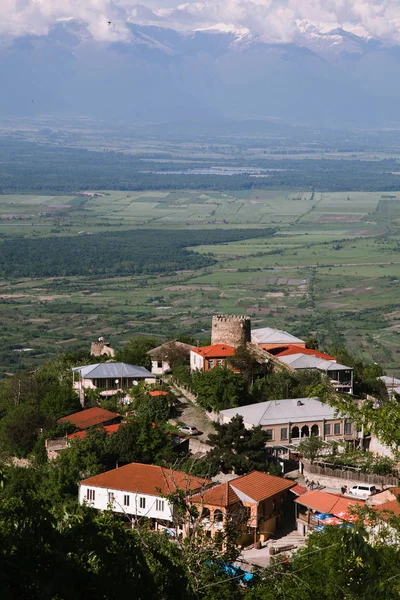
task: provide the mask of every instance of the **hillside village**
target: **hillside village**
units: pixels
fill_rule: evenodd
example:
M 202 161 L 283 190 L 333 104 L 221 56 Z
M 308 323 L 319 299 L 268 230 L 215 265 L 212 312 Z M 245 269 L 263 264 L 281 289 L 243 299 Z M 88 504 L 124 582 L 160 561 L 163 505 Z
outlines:
M 274 553 L 290 553 L 304 544 L 308 535 L 329 525 L 352 527 L 359 517 L 357 509 L 367 508 L 379 515 L 400 514 L 400 506 L 396 501 L 399 485 L 395 448 L 389 446 L 355 416 L 367 403 L 379 412 L 384 398 L 395 399 L 399 391 L 398 380 L 382 375 L 375 375 L 377 395 L 359 393 L 355 386 L 362 387 L 354 368 L 285 331 L 272 328 L 252 329 L 249 316 L 217 316 L 212 319 L 210 344 L 202 347 L 172 339 L 143 353 L 148 367 L 118 361 L 112 348 L 102 338 L 91 346 L 91 358 L 97 357 L 97 363 L 72 366 L 72 389 L 82 409 L 58 418 L 58 428 L 67 427 L 63 436 L 45 438 L 47 460 L 58 462 L 62 455 L 96 434 L 103 434 L 103 448 L 111 448 L 113 439 L 130 447 L 133 436 L 140 436 L 141 419 L 147 419 L 149 436 L 156 434 L 168 438 L 169 451 L 153 463 L 150 455 L 129 452 L 120 460 L 104 462 L 98 471 L 80 479 L 77 495 L 80 504 L 101 511 L 110 511 L 135 527 L 144 526 L 169 535 L 173 541 L 203 534 L 223 545 L 228 524 L 235 523 L 234 543 L 241 549 L 241 559 L 250 571 L 254 565 L 266 566 Z M 287 397 L 266 395 L 264 387 L 276 386 L 277 381 L 288 392 Z M 293 380 L 303 393 L 297 396 Z M 177 500 L 178 496 L 184 501 L 185 510 Z

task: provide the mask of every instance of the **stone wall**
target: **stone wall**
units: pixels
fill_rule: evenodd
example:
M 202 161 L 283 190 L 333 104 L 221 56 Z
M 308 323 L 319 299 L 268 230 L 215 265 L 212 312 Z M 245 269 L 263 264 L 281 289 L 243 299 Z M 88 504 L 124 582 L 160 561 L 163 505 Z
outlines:
M 251 322 L 250 317 L 239 315 L 217 315 L 212 318 L 211 344 L 224 344 L 236 347 L 251 341 Z
M 105 356 L 114 357 L 115 353 L 114 349 L 109 346 L 107 342 L 102 342 L 98 341 L 100 342 L 92 342 L 91 347 L 91 355 L 96 356 Z

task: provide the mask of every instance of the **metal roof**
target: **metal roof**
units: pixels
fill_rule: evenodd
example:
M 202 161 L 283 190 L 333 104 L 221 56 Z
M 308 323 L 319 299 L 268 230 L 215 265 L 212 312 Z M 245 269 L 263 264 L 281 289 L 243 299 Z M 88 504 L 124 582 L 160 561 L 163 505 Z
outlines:
M 79 372 L 84 379 L 99 379 L 108 378 L 112 379 L 127 378 L 136 378 L 140 379 L 147 378 L 155 378 L 155 376 L 144 367 L 131 365 L 119 362 L 115 363 L 100 363 L 79 367 L 75 367 L 71 370 L 75 372 Z
M 279 361 L 291 366 L 294 369 L 317 369 L 326 372 L 340 370 L 352 370 L 352 368 L 341 364 L 333 360 L 327 360 L 311 355 L 304 354 L 300 352 L 297 354 L 293 354 L 285 356 L 277 357 Z
M 287 344 L 304 343 L 304 341 L 284 331 L 277 329 L 267 327 L 265 328 L 257 329 L 253 329 L 251 334 L 253 342 L 260 344 Z
M 378 377 L 378 379 L 382 381 L 386 386 L 391 387 L 396 387 L 400 385 L 400 379 L 397 379 L 397 378 L 384 375 L 385 376 Z
M 245 424 L 258 426 L 259 425 L 264 426 L 286 423 L 295 423 L 313 420 L 318 421 L 325 419 L 332 419 L 336 418 L 336 409 L 322 402 L 317 398 L 299 398 L 293 399 L 273 400 L 241 407 L 219 411 L 223 417 L 233 418 L 236 415 L 241 415 Z

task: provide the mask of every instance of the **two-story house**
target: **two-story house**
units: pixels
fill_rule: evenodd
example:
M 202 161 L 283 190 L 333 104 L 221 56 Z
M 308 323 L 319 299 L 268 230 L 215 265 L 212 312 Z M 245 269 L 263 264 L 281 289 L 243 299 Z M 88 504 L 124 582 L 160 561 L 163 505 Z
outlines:
M 302 438 L 314 435 L 328 441 L 340 440 L 353 441 L 357 439 L 357 431 L 352 422 L 344 416 L 339 416 L 335 408 L 321 401 L 317 398 L 298 398 L 296 399 L 287 399 L 273 400 L 220 411 L 220 422 L 227 423 L 236 415 L 242 415 L 246 428 L 261 426 L 269 435 L 268 446 L 286 445 L 298 441 Z
M 263 542 L 274 534 L 288 502 L 288 491 L 294 486 L 295 482 L 258 471 L 254 471 L 248 474 L 236 478 L 228 482 L 217 485 L 191 497 L 190 502 L 197 506 L 203 526 L 210 537 L 223 530 L 226 523 L 232 521 L 237 532 L 237 542 L 241 544 L 255 543 L 259 541 Z
M 151 523 L 155 528 L 164 527 L 170 528 L 175 526 L 176 506 L 166 497 L 182 489 L 186 495 L 190 495 L 201 490 L 207 486 L 209 482 L 199 477 L 195 477 L 182 472 L 158 466 L 138 463 L 131 463 L 124 466 L 81 481 L 79 487 L 79 502 L 100 510 L 110 509 L 114 512 L 126 515 L 135 520 L 145 520 Z
M 87 390 L 97 390 L 102 397 L 111 397 L 119 391 L 130 389 L 139 382 L 154 383 L 156 378 L 154 374 L 150 373 L 145 367 L 130 365 L 125 363 L 118 362 L 114 363 L 100 363 L 77 367 L 72 368 L 73 376 L 73 389 L 78 393 L 83 407 Z
M 235 347 L 225 344 L 215 344 L 208 346 L 200 347 L 191 349 L 190 354 L 190 368 L 192 372 L 197 370 L 208 371 L 218 366 L 221 367 L 225 367 L 229 365 L 229 358 L 233 357 L 235 353 Z

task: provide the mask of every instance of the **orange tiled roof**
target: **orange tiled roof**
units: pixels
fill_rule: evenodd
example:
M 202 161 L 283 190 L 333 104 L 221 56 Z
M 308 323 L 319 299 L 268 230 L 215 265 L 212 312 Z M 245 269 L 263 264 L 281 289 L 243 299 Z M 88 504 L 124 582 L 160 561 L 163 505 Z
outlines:
M 306 348 L 299 348 L 299 346 L 294 345 L 290 344 L 280 351 L 273 354 L 277 357 L 287 356 L 289 355 L 298 354 L 313 355 L 319 358 L 327 360 L 337 360 L 331 356 L 314 349 Z
M 101 429 L 100 430 L 104 429 L 108 435 L 110 435 L 118 430 L 121 424 L 122 423 L 117 423 L 119 424 L 108 425 L 110 426 L 105 426 Z M 84 429 L 83 431 L 79 431 L 68 435 L 67 438 L 70 439 L 82 439 L 86 436 L 86 432 Z
M 299 496 L 307 492 L 307 488 L 298 484 L 297 484 L 293 486 L 290 491 Z
M 201 494 L 197 494 L 191 498 L 194 503 L 199 503 L 199 504 L 215 506 L 225 508 L 240 501 L 237 495 L 228 482 L 213 487 L 206 490 Z
M 293 487 L 295 483 L 286 479 L 258 471 L 255 471 L 231 481 L 230 484 L 236 492 L 238 491 L 244 494 L 256 502 L 259 502 L 277 494 L 283 491 L 288 490 Z
M 313 490 L 315 491 L 309 491 L 296 498 L 295 502 L 322 513 L 332 514 L 339 517 L 349 511 L 353 507 L 360 506 L 364 506 L 365 502 L 362 500 L 353 499 L 344 497 L 338 494 L 333 494 L 326 492 Z
M 208 358 L 224 358 L 232 356 L 235 354 L 235 348 L 229 345 L 223 344 L 215 344 L 209 346 L 194 348 L 193 351 L 202 356 Z
M 150 391 L 149 394 L 153 397 L 161 396 L 165 396 L 168 395 L 168 392 L 159 390 L 153 390 L 155 391 Z
M 400 504 L 397 499 L 379 505 L 370 507 L 376 512 L 381 513 L 383 518 L 388 518 L 393 515 L 398 516 L 400 515 Z
M 79 429 L 86 429 L 93 426 L 102 424 L 103 423 L 122 416 L 118 414 L 98 407 L 93 407 L 58 419 L 58 423 L 69 421 Z
M 179 488 L 188 491 L 197 491 L 203 486 L 208 484 L 207 480 L 197 477 L 191 476 L 186 473 L 153 465 L 149 465 L 138 463 L 131 463 L 124 466 L 98 475 L 87 479 L 80 482 L 81 484 L 91 486 L 152 495 L 157 496 L 170 494 Z

